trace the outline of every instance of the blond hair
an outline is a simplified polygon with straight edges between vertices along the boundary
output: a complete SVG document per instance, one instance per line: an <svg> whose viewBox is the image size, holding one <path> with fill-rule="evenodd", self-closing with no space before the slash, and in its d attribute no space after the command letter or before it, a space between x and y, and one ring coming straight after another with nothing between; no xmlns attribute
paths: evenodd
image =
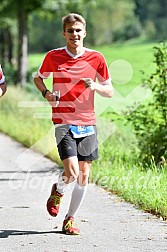
<svg viewBox="0 0 167 252"><path fill-rule="evenodd" d="M66 24L73 23L77 21L82 23L85 29L86 29L86 22L84 18L80 15L76 13L69 13L69 14L65 16L62 18L63 30L65 31Z"/></svg>

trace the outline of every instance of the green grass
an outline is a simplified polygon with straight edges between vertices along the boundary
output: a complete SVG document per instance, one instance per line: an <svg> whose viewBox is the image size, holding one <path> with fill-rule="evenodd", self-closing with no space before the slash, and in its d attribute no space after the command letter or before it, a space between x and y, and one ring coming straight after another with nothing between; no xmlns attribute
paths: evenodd
<svg viewBox="0 0 167 252"><path fill-rule="evenodd" d="M132 79L125 84L122 85L113 83L115 88L122 94L126 95L136 86L141 83L142 77L143 79L142 71L146 71L146 76L154 69L153 58L153 47L157 45L156 43L133 44L126 43L122 44L117 44L100 46L91 48L100 51L104 56L109 67L111 64L111 76L112 74L112 64L116 61L121 59L127 61L131 66L133 70L133 74ZM41 64L43 59L45 55L45 53L41 54L31 54L29 57L29 66L30 70L36 71ZM50 88L52 84L51 80L47 80L47 83ZM119 73L117 74L122 74L121 68Z"/></svg>
<svg viewBox="0 0 167 252"><path fill-rule="evenodd" d="M114 193L118 195L127 201L133 203L138 207L146 211L154 214L158 216L162 216L164 220L167 219L167 201L166 197L167 193L167 170L164 168L158 169L153 165L147 169L143 169L143 168L137 160L135 153L133 157L133 152L124 149L128 147L128 143L124 143L124 147L121 149L120 145L116 141L117 133L112 141L112 138L109 143L106 143L105 149L100 149L100 155L102 158L95 162L95 164L92 170L91 181Z"/></svg>
<svg viewBox="0 0 167 252"><path fill-rule="evenodd" d="M107 118L108 123L104 128L104 132L99 134L99 159L94 162L91 172L90 180L95 183L117 194L126 200L145 210L167 219L167 171L164 167L160 170L153 165L145 170L141 165L138 156L137 142L130 125L125 127L120 121L116 120L116 116L112 117L110 113L106 112L102 114ZM32 148L62 165L55 147L54 131L52 127L51 118L47 120L43 119L37 119L33 117L34 113L38 113L45 112L50 113L50 108L41 108L19 107L20 101L29 101L33 104L34 100L44 101L39 92L34 92L33 83L28 83L30 92L28 93L18 87L8 87L8 91L5 96L1 98L0 107L0 119L1 117L0 131L9 135L26 146ZM146 74L150 73L154 67L152 60L153 44L126 44L120 45L103 46L96 48L103 53L107 60L108 64L119 59L124 59L132 64L134 71L133 79L124 85L120 85L114 84L116 89L125 96L137 85L141 82L141 75L140 70L147 70ZM30 55L29 60L30 72L36 71L40 64L45 54ZM105 135L107 127L110 127L110 123L115 123L115 130L113 134L104 141ZM51 81L49 80L48 85L51 89Z"/></svg>
<svg viewBox="0 0 167 252"><path fill-rule="evenodd" d="M112 75L112 65L115 61L122 60L126 61L131 66L133 71L133 75L131 79L126 83L125 84L113 83L115 88L122 94L126 96L135 86L139 85L142 81L143 76L142 71L146 71L146 77L153 70L154 66L152 60L153 62L153 48L156 44L152 44L148 43L150 44L129 45L129 44L108 46L100 47L100 51L103 53L106 59L109 67L111 63L111 77ZM126 72L125 73L121 67L120 72L118 69L118 75L122 75L127 73Z"/></svg>
<svg viewBox="0 0 167 252"><path fill-rule="evenodd" d="M57 149L55 148L55 144L54 131L53 126L51 122L51 118L46 120L38 119L34 118L34 114L43 112L50 113L50 108L45 108L41 112L41 108L34 107L29 107L29 105L26 107L19 106L21 102L27 102L33 105L33 102L39 100L39 96L37 99L32 98L32 96L23 90L19 87L9 86L6 95L2 99L0 105L0 116L1 120L0 127L0 131L4 132L5 134L9 135L16 140L20 142L27 147L29 147L36 151L37 151L55 161L61 165L61 163L57 153Z"/></svg>

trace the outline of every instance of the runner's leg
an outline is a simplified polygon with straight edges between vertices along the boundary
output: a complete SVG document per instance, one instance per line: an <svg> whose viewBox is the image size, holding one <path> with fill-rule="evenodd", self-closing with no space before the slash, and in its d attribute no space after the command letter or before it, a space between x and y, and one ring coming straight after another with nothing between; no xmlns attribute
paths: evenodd
<svg viewBox="0 0 167 252"><path fill-rule="evenodd" d="M86 194L88 186L88 181L89 173L91 165L91 161L79 161L79 166L80 170L78 178L73 190L70 204L68 212L66 216L67 219L70 216L74 217L74 216L80 207Z"/></svg>

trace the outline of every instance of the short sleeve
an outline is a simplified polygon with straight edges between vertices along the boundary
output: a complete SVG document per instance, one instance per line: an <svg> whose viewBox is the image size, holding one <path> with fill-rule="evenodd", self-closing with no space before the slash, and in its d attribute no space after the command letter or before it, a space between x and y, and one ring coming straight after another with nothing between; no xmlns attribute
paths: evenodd
<svg viewBox="0 0 167 252"><path fill-rule="evenodd" d="M99 54L98 64L97 73L97 78L99 82L100 83L105 85L107 84L111 84L111 78L108 67L106 61L104 57L100 52Z"/></svg>
<svg viewBox="0 0 167 252"><path fill-rule="evenodd" d="M38 71L38 75L42 78L44 79L48 78L50 74L52 71L52 65L51 58L51 54L52 53L48 52L45 57Z"/></svg>

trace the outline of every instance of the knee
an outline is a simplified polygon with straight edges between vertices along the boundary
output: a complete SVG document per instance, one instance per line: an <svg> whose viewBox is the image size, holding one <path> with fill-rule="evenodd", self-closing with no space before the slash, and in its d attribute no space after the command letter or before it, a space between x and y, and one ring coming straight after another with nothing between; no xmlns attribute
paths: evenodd
<svg viewBox="0 0 167 252"><path fill-rule="evenodd" d="M80 186L86 186L88 183L89 175L85 174L86 175L82 174L83 175L79 176L77 181Z"/></svg>
<svg viewBox="0 0 167 252"><path fill-rule="evenodd" d="M80 170L78 180L77 180L79 185L82 186L84 186L88 184L89 175L92 162L90 161L81 161L79 162Z"/></svg>
<svg viewBox="0 0 167 252"><path fill-rule="evenodd" d="M77 171L71 170L71 171L64 173L64 177L66 181L66 183L71 183L76 180L77 180L77 179L79 175L79 171Z"/></svg>

